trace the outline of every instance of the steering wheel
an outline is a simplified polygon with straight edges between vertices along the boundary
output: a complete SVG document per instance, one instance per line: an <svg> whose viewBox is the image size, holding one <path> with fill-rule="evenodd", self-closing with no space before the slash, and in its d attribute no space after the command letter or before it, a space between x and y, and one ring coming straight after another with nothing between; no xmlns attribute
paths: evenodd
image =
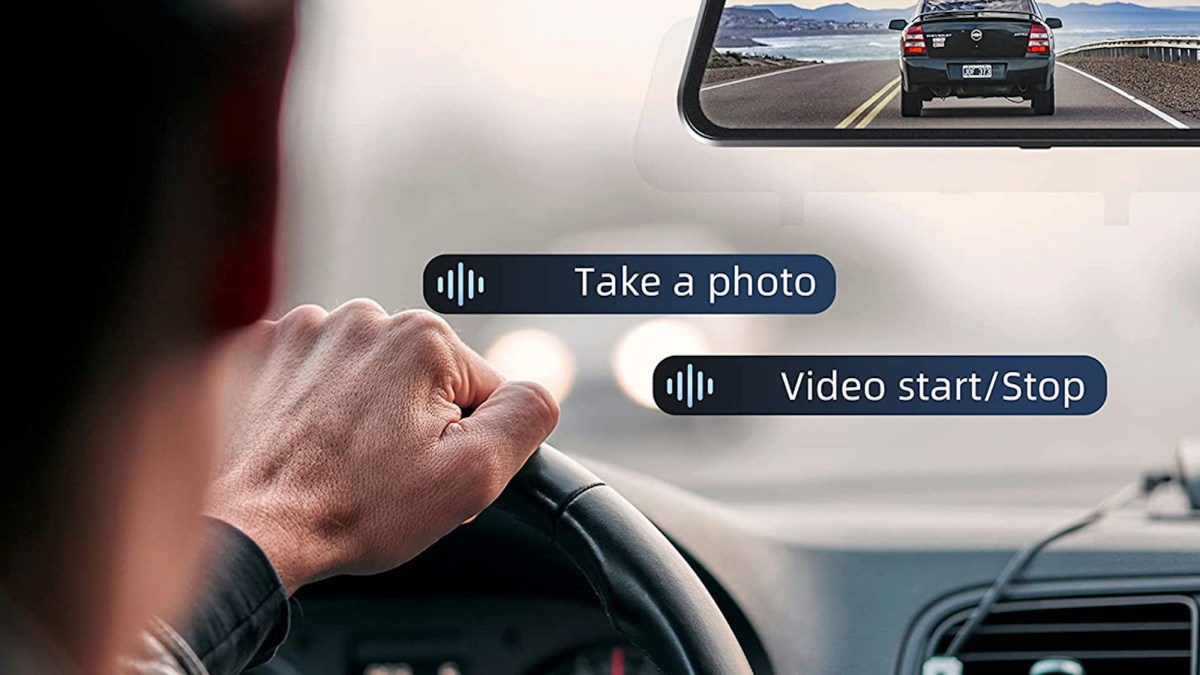
<svg viewBox="0 0 1200 675"><path fill-rule="evenodd" d="M553 447L543 444L524 465L492 507L510 514L550 540L581 570L600 600L605 613L616 630L645 653L661 672L670 675L749 675L752 671L735 635L706 587L675 547L638 509L589 471Z"/></svg>

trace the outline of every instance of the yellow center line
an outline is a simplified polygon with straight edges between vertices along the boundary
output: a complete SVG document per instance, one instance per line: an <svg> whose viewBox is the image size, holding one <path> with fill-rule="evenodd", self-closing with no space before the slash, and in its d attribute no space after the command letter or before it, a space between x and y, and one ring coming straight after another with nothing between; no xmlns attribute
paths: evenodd
<svg viewBox="0 0 1200 675"><path fill-rule="evenodd" d="M855 128L862 129L866 127L879 115L881 111L897 97L900 91L900 85L897 85L891 93L882 100L876 106Z"/></svg>
<svg viewBox="0 0 1200 675"><path fill-rule="evenodd" d="M843 129L849 127L856 119L887 92L891 88L899 82L901 78L899 76L887 84L861 105L853 112L838 124L835 129Z"/></svg>

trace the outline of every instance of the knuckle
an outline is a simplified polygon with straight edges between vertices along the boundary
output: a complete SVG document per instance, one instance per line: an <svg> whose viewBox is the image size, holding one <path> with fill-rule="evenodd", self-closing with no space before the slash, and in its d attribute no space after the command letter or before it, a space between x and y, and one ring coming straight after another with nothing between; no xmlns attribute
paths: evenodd
<svg viewBox="0 0 1200 675"><path fill-rule="evenodd" d="M376 318L387 315L385 309L377 302L368 298L356 298L343 304L336 309L333 314L350 318Z"/></svg>
<svg viewBox="0 0 1200 675"><path fill-rule="evenodd" d="M458 371L455 345L457 337L446 321L439 316L423 310L413 310L396 315L393 324L396 328L395 339L411 357L420 362L422 371L431 375L437 380L456 377Z"/></svg>
<svg viewBox="0 0 1200 675"><path fill-rule="evenodd" d="M280 319L279 326L285 330L306 333L314 333L319 331L328 317L327 311L316 305L309 304L299 306L290 311Z"/></svg>
<svg viewBox="0 0 1200 675"><path fill-rule="evenodd" d="M426 310L409 310L396 315L394 322L399 329L405 332L412 332L424 337L442 339L453 335L453 331L447 322L441 317Z"/></svg>
<svg viewBox="0 0 1200 675"><path fill-rule="evenodd" d="M357 299L346 303L337 308L330 316L337 321L341 335L352 344L372 343L378 334L378 328L387 315L385 310L375 301L368 299Z"/></svg>

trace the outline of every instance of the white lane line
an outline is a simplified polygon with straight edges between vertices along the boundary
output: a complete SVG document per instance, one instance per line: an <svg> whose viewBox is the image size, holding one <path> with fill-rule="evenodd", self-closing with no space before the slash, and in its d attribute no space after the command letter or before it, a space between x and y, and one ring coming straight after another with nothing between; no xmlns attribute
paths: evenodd
<svg viewBox="0 0 1200 675"><path fill-rule="evenodd" d="M1117 87L1088 73L1066 64L1060 62L1057 65L1083 76L1107 88L1124 97L1155 115L1177 129L1189 129L1188 126L1176 119L1146 102L1139 99Z"/></svg>
<svg viewBox="0 0 1200 675"><path fill-rule="evenodd" d="M727 82L701 87L700 91L702 92L763 78L811 68L827 64L819 63L817 64L810 64L788 69L775 71L745 78L732 80Z"/></svg>

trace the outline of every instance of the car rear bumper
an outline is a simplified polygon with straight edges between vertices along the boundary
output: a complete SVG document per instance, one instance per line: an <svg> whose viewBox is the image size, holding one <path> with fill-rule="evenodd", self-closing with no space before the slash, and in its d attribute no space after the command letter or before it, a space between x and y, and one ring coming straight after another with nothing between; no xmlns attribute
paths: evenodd
<svg viewBox="0 0 1200 675"><path fill-rule="evenodd" d="M1050 86L1054 65L1054 57L1033 57L1002 59L941 59L922 57L908 57L900 59L905 91L911 93L921 93L928 97L937 96L975 97L1028 95L1044 91ZM992 66L992 77L988 79L967 79L962 76L963 65L987 64Z"/></svg>

